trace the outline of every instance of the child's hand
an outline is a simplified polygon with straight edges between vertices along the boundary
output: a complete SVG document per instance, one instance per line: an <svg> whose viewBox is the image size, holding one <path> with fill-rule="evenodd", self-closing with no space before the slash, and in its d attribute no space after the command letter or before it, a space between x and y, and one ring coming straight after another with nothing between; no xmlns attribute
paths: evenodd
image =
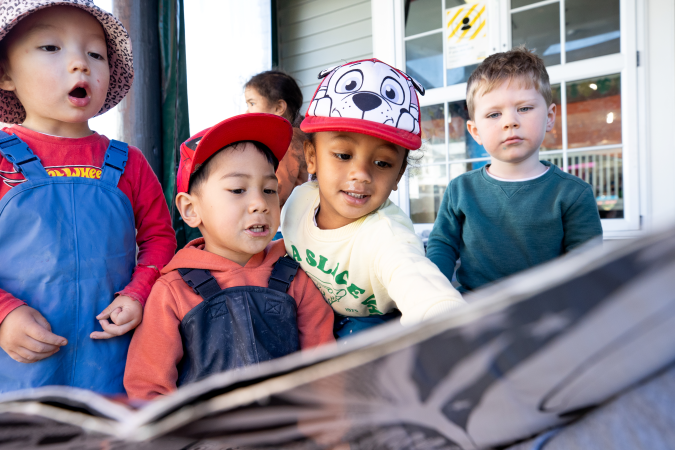
<svg viewBox="0 0 675 450"><path fill-rule="evenodd" d="M143 307L139 302L127 296L120 295L101 313L96 317L101 325L104 331L100 332L92 332L89 338L96 339L107 339L125 334L139 325L142 319L143 313ZM109 318L113 323L108 322Z"/></svg>
<svg viewBox="0 0 675 450"><path fill-rule="evenodd" d="M51 332L51 326L43 316L36 310L26 305L23 305L15 309L6 316L0 327L0 347L14 360L24 363L33 363L49 357L58 351L60 347L68 344L66 339Z"/></svg>

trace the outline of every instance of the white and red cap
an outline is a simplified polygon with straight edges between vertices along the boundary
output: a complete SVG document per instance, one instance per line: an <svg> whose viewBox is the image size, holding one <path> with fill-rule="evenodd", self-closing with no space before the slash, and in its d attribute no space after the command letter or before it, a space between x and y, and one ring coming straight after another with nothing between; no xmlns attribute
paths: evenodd
<svg viewBox="0 0 675 450"><path fill-rule="evenodd" d="M307 133L323 131L338 131L362 133L383 139L411 150L419 149L421 144L420 109L417 92L424 96L424 87L407 74L377 59L368 59L347 63L321 72L318 78L323 79L313 97L300 128Z"/></svg>
<svg viewBox="0 0 675 450"><path fill-rule="evenodd" d="M242 141L257 141L267 146L279 161L283 158L290 144L293 134L292 126L285 118L271 114L261 113L252 113L235 116L227 119L194 135L181 144L179 168L177 174L177 193L188 192L190 175L211 156L228 145Z"/></svg>

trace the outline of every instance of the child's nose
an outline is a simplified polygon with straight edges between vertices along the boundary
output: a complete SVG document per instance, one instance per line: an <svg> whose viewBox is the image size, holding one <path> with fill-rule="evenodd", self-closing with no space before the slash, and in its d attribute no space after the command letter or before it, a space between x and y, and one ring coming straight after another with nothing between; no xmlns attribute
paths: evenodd
<svg viewBox="0 0 675 450"><path fill-rule="evenodd" d="M506 130L514 128L515 129L519 128L519 123L516 116L511 114L504 114L503 117L503 128Z"/></svg>
<svg viewBox="0 0 675 450"><path fill-rule="evenodd" d="M253 194L249 207L249 213L264 213L269 210L269 206L266 200L262 194Z"/></svg>
<svg viewBox="0 0 675 450"><path fill-rule="evenodd" d="M355 161L351 164L350 171L350 180L361 182L371 182L371 176L370 169L369 165L364 162Z"/></svg>
<svg viewBox="0 0 675 450"><path fill-rule="evenodd" d="M73 72L80 71L88 74L90 72L90 68L86 59L80 55L72 55L70 62L70 71Z"/></svg>

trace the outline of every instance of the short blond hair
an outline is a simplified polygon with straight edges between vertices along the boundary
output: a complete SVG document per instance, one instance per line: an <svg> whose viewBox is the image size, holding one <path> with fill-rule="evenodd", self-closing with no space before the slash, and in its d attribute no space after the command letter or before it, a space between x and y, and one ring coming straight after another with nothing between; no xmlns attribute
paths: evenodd
<svg viewBox="0 0 675 450"><path fill-rule="evenodd" d="M542 59L523 45L506 52L494 54L485 59L471 75L467 84L467 106L470 119L474 119L476 96L481 96L490 92L506 81L510 82L516 80L527 89L534 87L545 99L547 107L552 104L552 95L549 77Z"/></svg>

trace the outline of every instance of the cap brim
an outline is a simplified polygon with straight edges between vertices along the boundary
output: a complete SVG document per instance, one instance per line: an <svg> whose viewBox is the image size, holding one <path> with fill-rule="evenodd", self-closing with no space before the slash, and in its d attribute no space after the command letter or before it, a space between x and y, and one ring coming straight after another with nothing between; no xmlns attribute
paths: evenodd
<svg viewBox="0 0 675 450"><path fill-rule="evenodd" d="M308 133L324 131L351 132L365 134L385 140L401 146L407 149L416 150L421 147L421 140L420 136L391 126L365 120L353 118L327 117L316 116L306 116L300 126L301 130Z"/></svg>
<svg viewBox="0 0 675 450"><path fill-rule="evenodd" d="M225 120L211 127L203 136L196 149L192 164L193 168L202 163L219 150L230 144L241 141L259 141L268 147L279 161L284 157L291 142L293 131L291 124L282 117L271 114L259 113L252 113L239 115Z"/></svg>

